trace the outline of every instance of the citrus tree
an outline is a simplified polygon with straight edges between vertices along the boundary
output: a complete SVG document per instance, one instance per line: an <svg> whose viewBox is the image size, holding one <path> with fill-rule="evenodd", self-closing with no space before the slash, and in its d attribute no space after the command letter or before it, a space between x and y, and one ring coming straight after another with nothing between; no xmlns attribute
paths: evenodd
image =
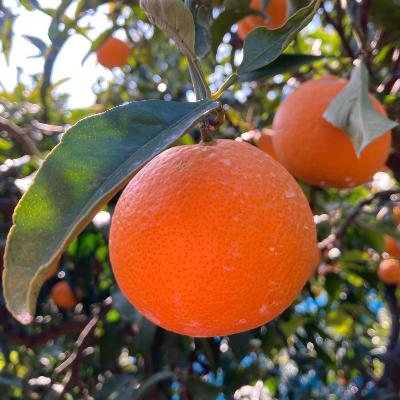
<svg viewBox="0 0 400 400"><path fill-rule="evenodd" d="M400 6L396 0L327 1L309 0L167 0L115 1L63 0L55 9L35 0L25 0L16 8L0 3L1 47L8 61L19 8L50 15L49 46L36 36L25 37L38 51L44 70L27 84L20 80L12 92L1 89L0 160L2 282L0 342L0 392L5 399L255 399L398 398L400 390L400 311L396 289L400 282L400 146L398 130L400 75L399 19ZM54 66L65 43L76 34L88 39L99 63L113 72L114 79L95 83L96 104L89 108L69 110L66 95L55 92ZM91 32L90 16L105 11L112 27L94 38Z"/></svg>

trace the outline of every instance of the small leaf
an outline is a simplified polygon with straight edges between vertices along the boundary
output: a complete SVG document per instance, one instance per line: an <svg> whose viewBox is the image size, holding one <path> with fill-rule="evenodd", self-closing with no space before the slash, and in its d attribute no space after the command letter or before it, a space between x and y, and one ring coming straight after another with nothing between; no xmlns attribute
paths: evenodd
<svg viewBox="0 0 400 400"><path fill-rule="evenodd" d="M239 80L242 82L248 82L267 78L272 77L276 75L281 74L304 65L308 65L320 60L324 57L304 54L281 54L280 56L268 65L264 67L254 71L247 73L241 74Z"/></svg>
<svg viewBox="0 0 400 400"><path fill-rule="evenodd" d="M361 62L353 68L350 81L346 86L331 103L323 115L326 120L338 128L343 130L351 139L358 158L367 145L386 132L394 128L398 123L390 120L378 113L373 106L368 92L369 84L368 70Z"/></svg>
<svg viewBox="0 0 400 400"><path fill-rule="evenodd" d="M29 11L31 11L35 10L40 9L40 6L37 0L20 0L21 5L26 9Z"/></svg>
<svg viewBox="0 0 400 400"><path fill-rule="evenodd" d="M44 56L46 51L47 47L46 43L41 39L33 36L27 35L21 35L38 49L40 53L39 56Z"/></svg>
<svg viewBox="0 0 400 400"><path fill-rule="evenodd" d="M7 63L9 63L10 50L12 41L13 34L12 33L12 28L14 20L15 17L11 14L7 13L2 23L2 31L0 35L1 42L2 46L2 50Z"/></svg>
<svg viewBox="0 0 400 400"><path fill-rule="evenodd" d="M244 43L243 54L243 60L238 69L239 74L248 73L259 69L269 64L277 58L293 39L296 34L308 24L319 7L320 0L311 0L307 6L299 10L291 16L283 27L275 30L269 30L264 27L258 27L249 34Z"/></svg>
<svg viewBox="0 0 400 400"><path fill-rule="evenodd" d="M4 293L9 310L21 323L29 323L33 317L38 292L53 264L75 236L80 233L102 206L120 190L143 164L158 154L206 115L220 106L218 102L207 100L194 103L180 102L166 102L157 100L134 102L110 110L104 113L84 119L67 131L59 144L50 154L37 173L34 181L17 206L14 216L14 225L10 231L6 245L4 273Z"/></svg>
<svg viewBox="0 0 400 400"><path fill-rule="evenodd" d="M190 58L194 58L195 48L195 26L193 17L190 11L181 0L165 0L161 1L157 0L140 0L140 6L146 13L151 23L169 35L175 42L179 50L185 55Z"/></svg>

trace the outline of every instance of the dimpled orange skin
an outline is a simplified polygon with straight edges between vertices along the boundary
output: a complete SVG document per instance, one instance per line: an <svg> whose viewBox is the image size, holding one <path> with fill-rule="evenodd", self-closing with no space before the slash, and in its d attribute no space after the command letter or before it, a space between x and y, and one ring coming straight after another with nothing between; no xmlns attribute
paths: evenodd
<svg viewBox="0 0 400 400"><path fill-rule="evenodd" d="M238 35L243 41L251 31L257 27L264 26L270 29L275 29L279 28L284 25L288 16L287 1L285 0L270 0L265 10L265 12L270 19L266 20L260 15L249 15L241 20L238 24ZM257 10L261 10L262 3L260 2L263 0L251 0L250 7Z"/></svg>
<svg viewBox="0 0 400 400"><path fill-rule="evenodd" d="M326 77L304 83L290 95L286 99L277 111L273 123L274 136L273 141L274 148L278 161L290 171L293 175L307 183L323 187L342 188L352 188L368 182L374 174L382 168L389 154L391 142L391 135L388 131L375 140L366 147L358 158L350 138L341 130L335 127L323 118L323 114L331 102L344 88L349 81L334 77ZM375 97L370 96L375 109L382 115L386 115L384 108Z"/></svg>
<svg viewBox="0 0 400 400"><path fill-rule="evenodd" d="M312 215L305 197L299 186L280 164L250 144L229 140L220 140L215 143L174 147L160 154L147 164L130 182L119 199L112 220L109 243L111 262L118 285L132 304L152 322L170 331L198 337L222 336L245 331L259 326L273 319L289 306L313 272L317 258L316 233Z"/></svg>
<svg viewBox="0 0 400 400"><path fill-rule="evenodd" d="M400 263L398 260L392 259L388 259L381 261L381 262L378 269L378 276L381 281L387 284L395 284L400 282Z"/></svg>
<svg viewBox="0 0 400 400"><path fill-rule="evenodd" d="M125 66L128 62L130 54L130 49L127 43L119 39L113 37L109 37L98 49L96 53L97 54L98 62L105 67L111 69L115 67L121 67Z"/></svg>
<svg viewBox="0 0 400 400"><path fill-rule="evenodd" d="M55 284L52 288L51 293L53 299L58 308L63 309L69 309L74 308L77 303L77 300L70 285L65 281L60 281Z"/></svg>
<svg viewBox="0 0 400 400"><path fill-rule="evenodd" d="M393 257L399 257L400 259L400 247L397 241L392 237L388 235L385 235L384 240L384 251Z"/></svg>

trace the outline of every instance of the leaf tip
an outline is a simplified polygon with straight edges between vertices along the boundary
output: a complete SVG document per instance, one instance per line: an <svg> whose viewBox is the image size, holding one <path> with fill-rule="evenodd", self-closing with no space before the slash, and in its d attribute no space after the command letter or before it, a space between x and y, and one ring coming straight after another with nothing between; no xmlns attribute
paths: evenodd
<svg viewBox="0 0 400 400"><path fill-rule="evenodd" d="M25 311L24 311L21 313L16 315L16 319L21 323L25 325L32 323L33 317L29 312Z"/></svg>

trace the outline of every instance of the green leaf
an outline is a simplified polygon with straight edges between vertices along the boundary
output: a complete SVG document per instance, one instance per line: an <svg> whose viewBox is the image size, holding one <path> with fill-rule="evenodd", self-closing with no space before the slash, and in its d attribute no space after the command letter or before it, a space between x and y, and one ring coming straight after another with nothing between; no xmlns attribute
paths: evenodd
<svg viewBox="0 0 400 400"><path fill-rule="evenodd" d="M0 37L1 41L2 49L7 65L9 62L10 51L13 35L12 28L15 17L11 14L9 13L8 12L2 22L2 29Z"/></svg>
<svg viewBox="0 0 400 400"><path fill-rule="evenodd" d="M169 379L173 379L175 377L175 373L168 371L161 371L163 372L158 372L153 375L142 384L139 387L135 392L132 398L132 400L137 400L143 398L143 396L147 391L149 389L153 386L161 381Z"/></svg>
<svg viewBox="0 0 400 400"><path fill-rule="evenodd" d="M32 10L40 9L40 6L37 0L20 0L21 5L26 9L29 11L34 11Z"/></svg>
<svg viewBox="0 0 400 400"><path fill-rule="evenodd" d="M44 56L46 51L47 47L46 43L41 39L33 36L27 35L22 35L23 37L36 47L39 51L39 56Z"/></svg>
<svg viewBox="0 0 400 400"><path fill-rule="evenodd" d="M353 321L352 317L343 311L339 310L337 311L330 311L327 316L326 321L327 327L331 329L335 333L342 336L350 336L353 331Z"/></svg>
<svg viewBox="0 0 400 400"><path fill-rule="evenodd" d="M264 67L254 71L247 73L241 74L239 80L242 82L248 82L267 78L272 77L276 75L281 74L304 65L308 65L320 60L324 57L304 54L281 54L280 56L268 65Z"/></svg>
<svg viewBox="0 0 400 400"><path fill-rule="evenodd" d="M212 8L201 5L195 10L194 20L195 24L195 52L198 57L203 58L211 51L211 44L210 21Z"/></svg>
<svg viewBox="0 0 400 400"><path fill-rule="evenodd" d="M14 225L10 231L5 252L4 293L9 310L21 323L29 323L33 317L38 292L52 266L74 237L81 232L101 207L121 189L141 166L163 150L206 115L220 106L218 102L207 100L194 103L180 102L166 102L157 100L134 102L110 110L102 114L84 119L65 133L61 142L50 154L37 173L32 185L22 198L14 213Z"/></svg>
<svg viewBox="0 0 400 400"><path fill-rule="evenodd" d="M333 125L347 133L351 140L358 156L360 156L365 147L374 140L386 132L394 128L398 123L390 120L378 113L375 109L371 101L368 90L369 88L369 81L368 70L364 64L360 63L353 68L350 81L334 100L333 100L324 114L324 118Z"/></svg>
<svg viewBox="0 0 400 400"><path fill-rule="evenodd" d="M296 34L308 24L319 7L320 0L311 0L307 6L298 10L295 14L291 16L283 27L275 30L269 30L264 27L258 27L249 34L244 43L243 54L243 60L238 69L239 75L257 70L269 64L277 58L293 39Z"/></svg>

